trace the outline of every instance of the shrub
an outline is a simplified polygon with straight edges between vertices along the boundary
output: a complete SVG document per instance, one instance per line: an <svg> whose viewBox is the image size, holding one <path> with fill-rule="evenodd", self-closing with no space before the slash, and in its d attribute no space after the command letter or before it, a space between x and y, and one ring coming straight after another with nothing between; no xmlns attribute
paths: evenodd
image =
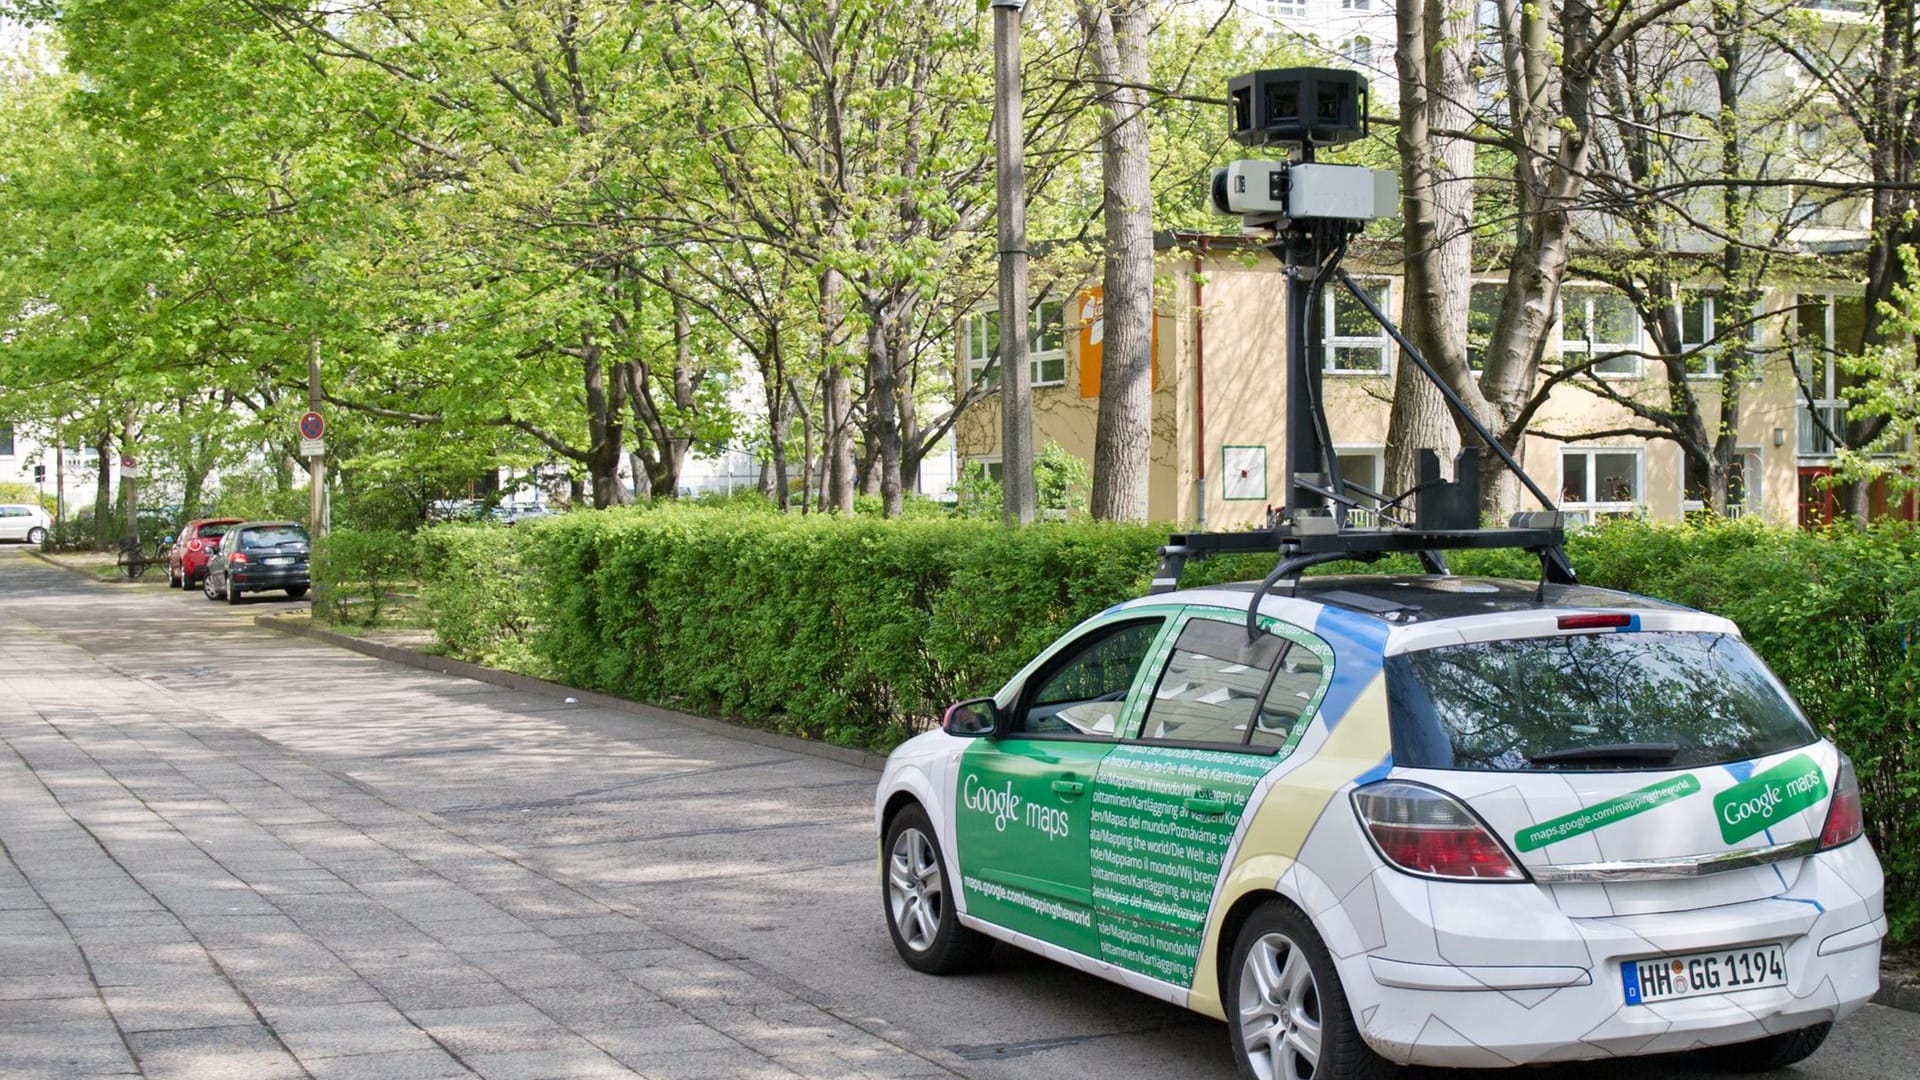
<svg viewBox="0 0 1920 1080"><path fill-rule="evenodd" d="M342 624L370 624L378 619L382 609L393 597L398 586L411 583L414 574L412 549L408 537L396 530L335 530L315 541L312 557L312 576L319 588L315 594L315 616Z"/></svg>
<svg viewBox="0 0 1920 1080"><path fill-rule="evenodd" d="M530 630L531 594L539 580L525 569L524 551L533 532L552 526L552 521L531 521L510 528L491 524L452 523L424 528L413 538L414 565L422 583L422 603L442 647L453 655L536 674L545 674L549 667L529 654L526 645Z"/></svg>

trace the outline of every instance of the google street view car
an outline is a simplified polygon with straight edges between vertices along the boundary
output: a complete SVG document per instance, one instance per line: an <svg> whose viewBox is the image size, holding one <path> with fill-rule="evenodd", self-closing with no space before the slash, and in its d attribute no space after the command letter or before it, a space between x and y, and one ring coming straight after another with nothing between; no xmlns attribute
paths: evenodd
<svg viewBox="0 0 1920 1080"><path fill-rule="evenodd" d="M1029 662L994 695L949 707L942 725L894 751L876 794L884 917L902 959L927 973L970 968L1003 941L1227 1022L1241 1075L1266 1080L1380 1075L1393 1063L1480 1067L1696 1051L1733 1070L1775 1069L1814 1053L1833 1024L1876 993L1884 918L1882 869L1866 841L1855 773L1727 620L1656 600L1579 585L1554 504L1339 265L1350 237L1391 202L1388 180L1356 167L1311 165L1314 145L1347 141L1364 128L1364 81L1352 73L1286 68L1232 80L1236 139L1288 148L1285 161L1236 163L1215 196L1289 264L1284 507L1259 531L1174 535L1151 593L1086 620ZM1395 497L1343 479L1321 402L1322 294L1344 287L1543 509L1482 528L1477 447L1462 451L1448 480L1435 453L1422 451L1413 488ZM1272 553L1277 565L1259 584L1176 590L1188 561L1235 551ZM1537 582L1450 575L1449 550L1518 548L1539 559ZM1425 574L1314 577L1309 567L1416 556Z"/></svg>
<svg viewBox="0 0 1920 1080"><path fill-rule="evenodd" d="M996 938L1228 1022L1245 1074L1261 1078L1363 1075L1383 1062L1489 1066L1711 1048L1722 1066L1762 1070L1811 1054L1833 1023L1876 992L1883 918L1881 869L1862 835L1859 791L1847 759L1816 732L1728 621L1644 598L1585 587L1438 576L1302 578L1296 596L1260 598L1257 637L1244 633L1249 586L1196 589L1133 600L1084 623L1033 660L994 697L953 707L942 729L913 739L893 754L878 791L886 919L903 959L930 973L974 966Z"/></svg>

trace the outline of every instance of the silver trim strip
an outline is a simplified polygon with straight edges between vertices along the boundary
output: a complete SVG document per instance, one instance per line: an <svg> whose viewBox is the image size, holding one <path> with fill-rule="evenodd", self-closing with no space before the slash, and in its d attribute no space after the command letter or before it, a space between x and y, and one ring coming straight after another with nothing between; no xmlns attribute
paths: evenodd
<svg viewBox="0 0 1920 1080"><path fill-rule="evenodd" d="M1818 851L1818 837L1763 847L1742 849L1710 854L1659 859L1530 866L1524 868L1538 884L1667 880L1691 878L1810 856Z"/></svg>

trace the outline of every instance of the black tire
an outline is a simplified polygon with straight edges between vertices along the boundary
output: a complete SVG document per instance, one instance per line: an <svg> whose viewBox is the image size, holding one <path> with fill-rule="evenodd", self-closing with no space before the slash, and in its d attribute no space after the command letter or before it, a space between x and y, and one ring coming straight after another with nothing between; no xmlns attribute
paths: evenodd
<svg viewBox="0 0 1920 1080"><path fill-rule="evenodd" d="M1772 1035L1747 1042L1695 1051L1696 1059L1713 1071L1744 1074L1769 1072L1785 1068L1809 1057L1823 1045L1832 1027L1832 1022L1823 1022L1811 1027Z"/></svg>
<svg viewBox="0 0 1920 1080"><path fill-rule="evenodd" d="M888 824L883 850L881 885L883 909L892 940L902 959L913 969L930 974L948 974L977 969L988 959L993 940L960 924L939 840L924 810L917 804L902 809ZM904 934L899 920L913 915L912 924Z"/></svg>
<svg viewBox="0 0 1920 1080"><path fill-rule="evenodd" d="M297 600L303 598L309 592L309 586L305 585L287 587L286 592L289 598Z"/></svg>
<svg viewBox="0 0 1920 1080"><path fill-rule="evenodd" d="M1257 909L1238 932L1221 991L1238 1074L1246 1080L1383 1080L1393 1074L1393 1066L1373 1052L1360 1036L1331 956L1310 921L1297 908L1276 899ZM1301 1043L1287 1040L1296 1029L1317 1023L1320 1029L1319 1054L1310 1060ZM1265 961L1249 961L1258 949ZM1249 962L1261 965L1258 972L1249 970ZM1243 1010L1242 995L1250 997Z"/></svg>
<svg viewBox="0 0 1920 1080"><path fill-rule="evenodd" d="M26 541L31 545L38 546L44 544L48 534L46 528L36 526L30 528L26 536Z"/></svg>
<svg viewBox="0 0 1920 1080"><path fill-rule="evenodd" d="M208 601L217 601L222 598L220 593L215 589L210 571L202 580L201 586L203 594Z"/></svg>
<svg viewBox="0 0 1920 1080"><path fill-rule="evenodd" d="M241 593L233 579L230 573L225 584L225 600L230 605L237 605L241 603Z"/></svg>

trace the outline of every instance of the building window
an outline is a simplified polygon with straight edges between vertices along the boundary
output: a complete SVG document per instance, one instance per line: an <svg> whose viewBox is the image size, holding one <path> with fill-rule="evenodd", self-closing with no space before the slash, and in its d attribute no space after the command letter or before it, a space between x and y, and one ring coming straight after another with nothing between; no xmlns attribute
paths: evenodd
<svg viewBox="0 0 1920 1080"><path fill-rule="evenodd" d="M1642 501L1641 451L1636 448L1593 448L1567 447L1561 451L1561 501L1564 509L1587 510L1603 515L1635 512Z"/></svg>
<svg viewBox="0 0 1920 1080"><path fill-rule="evenodd" d="M1638 314L1625 296L1611 290L1591 289L1570 289L1563 293L1561 299L1561 351L1569 363L1589 355L1606 357L1588 369L1595 375L1636 377L1640 372L1639 350L1641 337ZM1607 355L1625 352L1630 355Z"/></svg>
<svg viewBox="0 0 1920 1080"><path fill-rule="evenodd" d="M0 424L0 457L12 457L16 454L14 428L9 424Z"/></svg>
<svg viewBox="0 0 1920 1080"><path fill-rule="evenodd" d="M1345 288L1329 288L1327 292L1324 315L1327 329L1324 370L1330 373L1386 374L1390 369L1391 343L1384 330ZM1391 285L1386 280L1362 281L1355 282L1383 312L1389 311Z"/></svg>
<svg viewBox="0 0 1920 1080"><path fill-rule="evenodd" d="M1368 11L1370 8L1370 0L1342 0L1341 5L1343 10L1358 11Z"/></svg>
<svg viewBox="0 0 1920 1080"><path fill-rule="evenodd" d="M1381 491L1384 480L1384 449L1377 447L1338 447L1334 453L1343 482L1358 485L1376 492ZM1377 527L1378 500L1356 493L1351 493L1359 505L1349 510L1349 524L1359 527Z"/></svg>
<svg viewBox="0 0 1920 1080"><path fill-rule="evenodd" d="M1036 387L1064 384L1065 379L1065 357L1062 301L1046 300L1034 304L1030 310L1029 359L1032 385ZM998 312L989 310L970 314L963 321L962 331L967 380L969 386L980 381L990 361L996 357L999 349ZM985 375L988 386L998 386L998 369Z"/></svg>
<svg viewBox="0 0 1920 1080"><path fill-rule="evenodd" d="M1849 404L1841 392L1837 356L1857 353L1862 346L1865 314L1863 298L1827 293L1809 293L1799 296L1795 311L1794 360L1797 377L1797 449L1802 456L1830 456L1838 448L1828 432L1844 437Z"/></svg>
<svg viewBox="0 0 1920 1080"><path fill-rule="evenodd" d="M1357 67L1369 67L1372 63L1372 44L1370 39L1364 36L1357 36L1340 43L1338 51L1342 58Z"/></svg>
<svg viewBox="0 0 1920 1080"><path fill-rule="evenodd" d="M1307 12L1307 0L1268 0L1267 7L1267 13L1274 17L1293 17L1304 16Z"/></svg>
<svg viewBox="0 0 1920 1080"><path fill-rule="evenodd" d="M1729 517L1747 516L1760 512L1758 490L1761 474L1760 456L1757 450L1739 450L1730 461L1727 494L1727 512ZM1709 506L1707 472L1696 464L1692 456L1682 452L1683 480L1681 509L1683 513L1703 511Z"/></svg>

